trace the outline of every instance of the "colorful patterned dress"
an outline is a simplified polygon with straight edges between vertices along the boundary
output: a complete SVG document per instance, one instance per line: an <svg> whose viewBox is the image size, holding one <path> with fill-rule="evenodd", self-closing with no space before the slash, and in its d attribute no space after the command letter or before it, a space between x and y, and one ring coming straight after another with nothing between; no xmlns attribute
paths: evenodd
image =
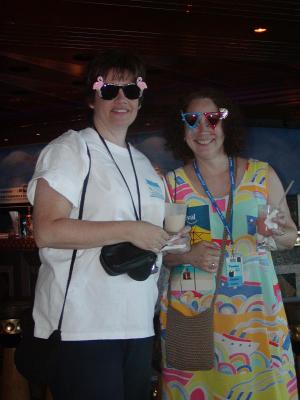
<svg viewBox="0 0 300 400"><path fill-rule="evenodd" d="M235 193L233 207L233 234L236 252L243 255L243 284L237 287L228 287L227 271L224 266L215 306L214 323L215 365L213 370L196 372L175 370L166 365L164 345L167 314L166 281L161 304L161 317L163 364L162 382L163 386L163 400L217 400L221 399L244 400L293 400L298 399L297 385L292 351L286 317L279 287L270 252L256 248L256 221L258 204L266 203L268 187L268 164L250 159L248 163L244 176ZM195 189L182 168L176 169L177 202L186 202L188 206L187 222L192 228L191 233L192 243L205 240L221 243L223 232L223 225L216 211L212 208L208 198L199 194ZM209 306L215 286L214 275L188 265L180 265L172 269L171 280L171 303L185 315L192 315L205 309ZM215 199L225 215L228 197ZM169 172L167 178L171 193L174 197L174 174ZM189 337L185 342L188 350Z"/></svg>

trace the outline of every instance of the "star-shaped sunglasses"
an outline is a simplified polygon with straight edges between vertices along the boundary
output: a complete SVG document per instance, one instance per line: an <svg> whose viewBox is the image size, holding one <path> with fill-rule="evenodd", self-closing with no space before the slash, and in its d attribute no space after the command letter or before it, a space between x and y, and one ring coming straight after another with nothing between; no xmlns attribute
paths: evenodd
<svg viewBox="0 0 300 400"><path fill-rule="evenodd" d="M100 97L104 100L112 100L117 97L121 88L124 94L127 99L134 100L142 97L144 89L148 88L146 84L141 77L138 77L136 83L130 83L123 85L118 85L106 83L104 82L102 77L98 76L96 81L93 85L93 89L98 91Z"/></svg>
<svg viewBox="0 0 300 400"><path fill-rule="evenodd" d="M203 116L204 116L209 125L214 129L220 120L224 119L228 116L229 112L226 108L220 108L218 112L187 112L185 113L181 111L181 118L184 123L190 128L192 129L196 129L199 125Z"/></svg>

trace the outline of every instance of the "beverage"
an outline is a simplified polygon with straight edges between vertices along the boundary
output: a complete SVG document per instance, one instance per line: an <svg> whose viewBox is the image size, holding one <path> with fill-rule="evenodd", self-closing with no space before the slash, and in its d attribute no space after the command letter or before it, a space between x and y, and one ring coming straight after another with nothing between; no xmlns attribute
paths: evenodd
<svg viewBox="0 0 300 400"><path fill-rule="evenodd" d="M166 203L165 208L165 215L164 228L167 232L176 234L177 233L182 229L183 229L185 225L186 215L187 206L185 204L173 203Z"/></svg>
<svg viewBox="0 0 300 400"><path fill-rule="evenodd" d="M181 238L181 235L177 233L182 230L185 226L187 206L185 204L175 203L165 203L165 213L164 228L168 233L172 235L167 243L163 248L163 251L174 251L174 250L183 252L188 251L190 247L187 244L187 238Z"/></svg>
<svg viewBox="0 0 300 400"><path fill-rule="evenodd" d="M20 216L18 211L9 211L9 213L12 223L12 227L11 234L9 234L13 237L18 238L20 237Z"/></svg>
<svg viewBox="0 0 300 400"><path fill-rule="evenodd" d="M256 221L257 229L257 233L258 233L263 236L267 237L272 235L274 229L278 229L278 227L277 223L273 222L272 219L275 218L278 213L278 210L272 206L267 204L268 205L259 205L258 208L258 216Z"/></svg>
<svg viewBox="0 0 300 400"><path fill-rule="evenodd" d="M165 230L170 233L176 233L180 231L185 225L185 215L170 215L165 217Z"/></svg>
<svg viewBox="0 0 300 400"><path fill-rule="evenodd" d="M267 237L272 235L272 231L269 229L265 223L266 215L263 215L258 217L256 222L257 228L257 233L261 234L262 235Z"/></svg>

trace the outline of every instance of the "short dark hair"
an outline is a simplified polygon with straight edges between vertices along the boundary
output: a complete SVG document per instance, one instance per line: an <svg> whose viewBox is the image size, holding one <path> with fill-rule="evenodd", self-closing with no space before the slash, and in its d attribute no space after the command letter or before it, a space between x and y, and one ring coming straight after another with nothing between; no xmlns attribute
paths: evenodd
<svg viewBox="0 0 300 400"><path fill-rule="evenodd" d="M140 76L145 79L146 72L144 63L137 55L130 50L126 49L113 48L105 51L105 52L97 54L90 62L87 67L85 84L86 88L86 96L88 101L92 101L94 98L94 91L92 87L98 76L105 78L108 73L112 70L120 77L124 77L128 73L133 75L135 79Z"/></svg>
<svg viewBox="0 0 300 400"><path fill-rule="evenodd" d="M222 91L212 87L206 87L198 90L183 97L172 114L170 119L164 131L164 135L166 142L166 149L171 150L175 158L183 160L185 162L195 157L184 139L184 124L181 119L180 113L181 111L185 112L192 101L196 99L208 98L214 102L218 108L224 108L228 109L229 113L228 117L222 121L223 129L225 138L224 141L224 149L226 154L233 157L239 155L244 146L244 130L241 113L237 105L222 92Z"/></svg>

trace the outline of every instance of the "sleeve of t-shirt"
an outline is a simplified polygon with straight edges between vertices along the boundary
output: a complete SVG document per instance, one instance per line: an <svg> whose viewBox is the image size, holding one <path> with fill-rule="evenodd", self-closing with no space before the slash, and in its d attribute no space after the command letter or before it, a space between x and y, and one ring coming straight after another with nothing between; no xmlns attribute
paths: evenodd
<svg viewBox="0 0 300 400"><path fill-rule="evenodd" d="M44 148L41 152L36 165L34 174L28 185L27 196L30 203L34 205L34 199L37 180L41 178L45 179L48 183L50 187L66 198L75 207L79 207L80 198L82 190L83 183L88 171L88 162L87 147L84 141L77 132L69 131L53 141Z"/></svg>

